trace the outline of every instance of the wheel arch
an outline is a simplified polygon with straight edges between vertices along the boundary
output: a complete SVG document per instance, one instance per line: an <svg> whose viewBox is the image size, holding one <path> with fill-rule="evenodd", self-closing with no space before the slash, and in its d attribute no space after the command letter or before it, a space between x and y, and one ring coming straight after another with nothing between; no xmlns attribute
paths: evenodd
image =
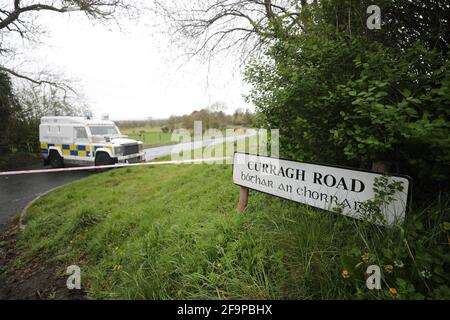
<svg viewBox="0 0 450 320"><path fill-rule="evenodd" d="M48 156L46 157L50 157L51 152L57 152L61 158L64 158L63 154L61 149L57 147L50 147L48 150Z"/></svg>
<svg viewBox="0 0 450 320"><path fill-rule="evenodd" d="M113 158L112 151L110 149L106 148L99 148L94 151L95 153L95 158L96 158L98 154L103 152L107 154L111 158Z"/></svg>
<svg viewBox="0 0 450 320"><path fill-rule="evenodd" d="M105 155L109 158L110 162L109 164L113 164L117 163L117 158L112 157L110 153L106 151L96 151L95 157L94 160L95 165L99 164L98 163L98 157L101 155Z"/></svg>

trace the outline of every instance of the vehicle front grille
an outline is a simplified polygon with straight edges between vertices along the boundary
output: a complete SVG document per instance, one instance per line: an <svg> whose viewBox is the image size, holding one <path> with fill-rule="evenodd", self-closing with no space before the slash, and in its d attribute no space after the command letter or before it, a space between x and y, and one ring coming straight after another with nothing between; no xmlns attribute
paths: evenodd
<svg viewBox="0 0 450 320"><path fill-rule="evenodd" d="M124 145L124 156L135 154L138 154L139 152L139 145L137 144L132 144L128 145Z"/></svg>

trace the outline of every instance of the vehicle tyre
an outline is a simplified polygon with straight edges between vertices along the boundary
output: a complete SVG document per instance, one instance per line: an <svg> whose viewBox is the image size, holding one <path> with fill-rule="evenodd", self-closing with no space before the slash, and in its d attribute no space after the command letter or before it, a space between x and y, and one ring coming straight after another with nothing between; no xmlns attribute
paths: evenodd
<svg viewBox="0 0 450 320"><path fill-rule="evenodd" d="M112 158L106 153L105 152L101 152L97 154L95 161L95 166L102 166L115 164Z"/></svg>
<svg viewBox="0 0 450 320"><path fill-rule="evenodd" d="M48 160L52 168L60 168L64 166L63 158L61 157L57 151L51 151L49 156L49 160Z"/></svg>

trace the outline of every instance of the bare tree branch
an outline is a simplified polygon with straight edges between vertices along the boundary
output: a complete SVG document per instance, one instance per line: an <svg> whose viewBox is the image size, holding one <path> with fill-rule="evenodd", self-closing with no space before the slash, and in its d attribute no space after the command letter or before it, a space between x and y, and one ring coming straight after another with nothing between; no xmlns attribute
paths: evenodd
<svg viewBox="0 0 450 320"><path fill-rule="evenodd" d="M25 80L30 82L38 86L44 85L48 85L62 90L65 92L70 91L76 95L76 91L69 85L67 81L59 81L48 79L35 79L29 76L24 75L14 70L1 66L0 67L0 71L6 72L7 73L17 78ZM50 77L54 79L56 77Z"/></svg>
<svg viewBox="0 0 450 320"><path fill-rule="evenodd" d="M24 40L36 44L39 40L39 36L44 32L44 28L34 22L40 17L40 13L45 12L52 12L60 14L75 12L84 13L88 18L103 21L108 21L115 18L119 12L129 13L134 9L133 0L26 0L6 0L10 3L0 5L0 57L9 54L12 58L16 58L12 43L17 43L14 37L18 36ZM15 69L7 67L7 64L0 62L0 71L6 72L14 77L25 80L37 86L46 85L51 86L66 91L70 91L74 92L74 89L64 82L49 74L42 78L42 73L37 77L25 75L21 72Z"/></svg>
<svg viewBox="0 0 450 320"><path fill-rule="evenodd" d="M83 12L89 17L96 19L108 19L114 16L118 8L125 9L130 9L130 4L123 0L70 0L48 1L42 0L42 1L24 6L20 6L21 0L14 0L14 5L12 9L8 10L3 9L0 11L3 15L0 19L0 30L5 28L15 21L19 19L20 15L28 12L51 11L59 13L62 13L78 11Z"/></svg>
<svg viewBox="0 0 450 320"><path fill-rule="evenodd" d="M254 47L260 49L272 41L305 30L301 20L301 9L308 5L306 1L294 0L194 0L185 5L175 4L166 0L157 0L156 3L162 16L166 18L168 24L171 28L174 42L179 42L186 46L191 56L204 54L209 57L225 50L236 50L241 53L241 57L248 57L249 52L255 53Z"/></svg>

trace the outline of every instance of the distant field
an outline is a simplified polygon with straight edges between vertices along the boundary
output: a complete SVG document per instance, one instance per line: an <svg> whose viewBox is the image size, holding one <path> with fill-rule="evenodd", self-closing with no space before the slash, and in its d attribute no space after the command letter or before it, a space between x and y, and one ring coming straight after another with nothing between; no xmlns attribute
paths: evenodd
<svg viewBox="0 0 450 320"><path fill-rule="evenodd" d="M152 147L178 143L171 140L172 133L163 133L160 127L136 127L132 128L120 128L122 134L128 135L132 139L144 142L145 147ZM227 131L222 130L222 134L225 136Z"/></svg>
<svg viewBox="0 0 450 320"><path fill-rule="evenodd" d="M120 128L121 132L126 135L133 139L144 142L144 145L147 147L165 145L175 143L171 141L171 133L163 133L160 127L139 127L135 128Z"/></svg>

